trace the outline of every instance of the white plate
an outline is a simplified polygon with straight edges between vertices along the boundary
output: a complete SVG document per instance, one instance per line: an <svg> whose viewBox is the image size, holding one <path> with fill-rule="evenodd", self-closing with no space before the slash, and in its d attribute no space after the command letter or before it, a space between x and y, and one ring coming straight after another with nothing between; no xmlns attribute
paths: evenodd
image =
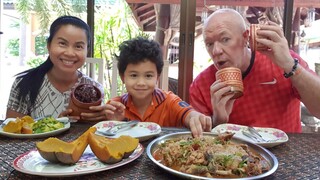
<svg viewBox="0 0 320 180"><path fill-rule="evenodd" d="M211 132L216 134L218 133L229 132L233 132L235 133L234 137L257 144L267 148L270 148L288 141L288 137L286 133L281 130L274 128L267 128L255 127L255 128L262 136L265 140L269 140L271 142L257 142L242 134L242 131L245 131L249 133L248 128L247 126L238 125L234 124L227 123L225 124L221 124L215 127Z"/></svg>
<svg viewBox="0 0 320 180"><path fill-rule="evenodd" d="M26 174L36 175L50 177L59 177L74 176L88 174L107 170L115 168L129 163L138 158L142 154L144 150L143 145L139 144L135 151L127 158L117 163L109 165L102 162L98 160L91 150L90 146L87 147L79 161L73 165L66 165L55 163L51 163L41 157L41 156L37 150L32 150L28 152L17 157L13 162L13 166L16 170Z"/></svg>
<svg viewBox="0 0 320 180"><path fill-rule="evenodd" d="M117 138L122 135L129 135L135 138L138 138L140 142L143 141L147 140L161 133L161 128L158 124L151 122L140 122L135 126L131 128L126 128L122 130L119 130L117 134L114 136L107 136L101 133L98 132L100 131L104 131L115 125L124 122L118 121L103 121L94 125L97 129L96 134L102 135L107 137L110 138Z"/></svg>
<svg viewBox="0 0 320 180"><path fill-rule="evenodd" d="M0 127L0 135L1 135L13 138L43 138L53 136L61 133L69 129L70 127L70 122L69 122L65 124L64 123L64 127L53 131L43 133L33 134L22 134L12 133L4 132L2 127ZM12 119L15 120L15 118ZM61 119L59 118L58 118L56 119Z"/></svg>

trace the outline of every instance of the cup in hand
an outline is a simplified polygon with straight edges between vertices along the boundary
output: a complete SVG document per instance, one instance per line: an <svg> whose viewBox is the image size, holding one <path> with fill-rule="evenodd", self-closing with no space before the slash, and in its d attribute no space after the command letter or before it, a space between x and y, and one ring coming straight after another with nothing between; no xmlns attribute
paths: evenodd
<svg viewBox="0 0 320 180"><path fill-rule="evenodd" d="M258 36L256 32L259 28L260 30L260 24L251 24L250 27L250 35L249 40L250 46L253 51L263 51L268 50L268 47L262 44L257 42L256 40L257 36L259 38L261 38L261 36Z"/></svg>
<svg viewBox="0 0 320 180"><path fill-rule="evenodd" d="M224 68L217 71L216 73L216 77L217 81L219 78L223 83L224 81L227 85L231 86L231 91L225 94L226 95L230 94L234 94L232 98L233 99L235 99L241 97L243 94L243 88L244 90L242 79L242 74L240 69L233 67L227 67L229 68Z"/></svg>
<svg viewBox="0 0 320 180"><path fill-rule="evenodd" d="M72 109L74 111L68 115L73 116L79 116L82 112L86 113L93 112L88 108L91 106L97 106L101 105L103 97L103 94L98 87L95 86L90 84L79 84L71 93L70 97L71 97L69 104L68 109Z"/></svg>

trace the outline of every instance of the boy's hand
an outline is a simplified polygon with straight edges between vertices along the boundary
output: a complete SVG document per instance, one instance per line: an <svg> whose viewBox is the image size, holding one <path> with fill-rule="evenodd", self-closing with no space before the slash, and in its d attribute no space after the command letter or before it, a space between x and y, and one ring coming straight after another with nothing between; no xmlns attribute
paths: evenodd
<svg viewBox="0 0 320 180"><path fill-rule="evenodd" d="M212 128L212 122L211 117L204 115L195 111L191 112L190 112L186 120L186 126L191 130L193 137L198 137L202 136L203 132L210 132Z"/></svg>
<svg viewBox="0 0 320 180"><path fill-rule="evenodd" d="M122 103L115 101L111 101L106 104L105 116L106 116L108 120L123 120L125 117L125 111L126 107Z"/></svg>

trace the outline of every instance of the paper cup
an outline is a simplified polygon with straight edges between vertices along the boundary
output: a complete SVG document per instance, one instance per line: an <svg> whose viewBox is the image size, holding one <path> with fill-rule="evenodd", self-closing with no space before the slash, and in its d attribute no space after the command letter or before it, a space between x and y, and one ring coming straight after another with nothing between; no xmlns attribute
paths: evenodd
<svg viewBox="0 0 320 180"><path fill-rule="evenodd" d="M268 50L268 47L263 45L263 44L257 42L256 39L257 37L261 38L261 36L258 36L256 32L257 29L260 29L260 25L258 24L251 24L250 27L250 35L249 39L250 43L250 46L253 51L263 51Z"/></svg>
<svg viewBox="0 0 320 180"><path fill-rule="evenodd" d="M235 95L231 98L233 99L241 97L243 94L243 88L244 90L242 79L242 74L240 69L232 67L228 67L217 71L216 73L216 77L217 81L219 79L224 82L226 82L227 85L231 86L231 91L224 95L233 94Z"/></svg>

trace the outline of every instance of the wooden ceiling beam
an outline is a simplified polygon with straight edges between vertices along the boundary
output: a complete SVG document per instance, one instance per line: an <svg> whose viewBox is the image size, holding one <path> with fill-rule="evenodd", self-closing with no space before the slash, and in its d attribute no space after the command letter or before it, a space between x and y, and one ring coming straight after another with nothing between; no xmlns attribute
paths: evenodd
<svg viewBox="0 0 320 180"><path fill-rule="evenodd" d="M229 6L247 6L266 7L283 7L284 5L284 0L206 0L206 6L210 5ZM129 3L147 3L156 4L154 3L163 4L180 4L181 0L126 0L128 4ZM320 8L320 5L319 0L294 0L294 7L308 7ZM198 7L203 7L204 5L204 0L197 0L196 5Z"/></svg>
<svg viewBox="0 0 320 180"><path fill-rule="evenodd" d="M137 11L143 11L147 9L153 8L154 5L152 4L144 4L136 8Z"/></svg>
<svg viewBox="0 0 320 180"><path fill-rule="evenodd" d="M156 15L156 13L153 9L153 11L149 11L142 13L140 12L138 13L140 21L142 21L150 17L152 17Z"/></svg>
<svg viewBox="0 0 320 180"><path fill-rule="evenodd" d="M148 17L143 19L142 18L140 22L143 24L145 24L151 21L152 21L152 22L156 20L156 17L155 16L152 16Z"/></svg>
<svg viewBox="0 0 320 180"><path fill-rule="evenodd" d="M156 23L156 19L153 20L145 24L144 25L143 27L144 31L156 32L155 31L157 30L155 29Z"/></svg>
<svg viewBox="0 0 320 180"><path fill-rule="evenodd" d="M148 8L150 9L145 9L142 11L138 11L137 9L137 15L140 16L146 16L155 15L155 9L153 8Z"/></svg>

